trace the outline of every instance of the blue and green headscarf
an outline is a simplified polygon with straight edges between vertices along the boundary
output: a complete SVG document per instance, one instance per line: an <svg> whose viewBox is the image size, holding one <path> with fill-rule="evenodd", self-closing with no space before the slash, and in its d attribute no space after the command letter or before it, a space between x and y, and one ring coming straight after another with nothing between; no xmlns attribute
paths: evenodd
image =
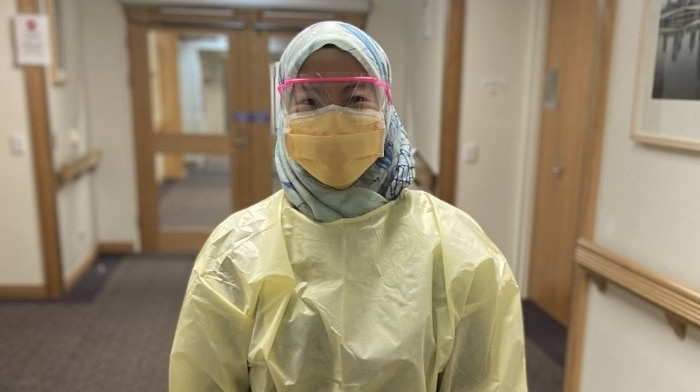
<svg viewBox="0 0 700 392"><path fill-rule="evenodd" d="M384 157L380 158L349 188L342 190L333 189L321 183L310 175L299 165L288 157L284 144L285 113L280 113L276 126L277 140L275 155L275 166L286 196L290 203L303 213L315 220L325 222L362 215L398 197L403 189L409 186L414 178L414 165L412 155L412 148L393 104L388 104L384 110L387 131L384 147ZM279 83L297 76L298 71L308 56L325 45L333 45L351 54L362 64L369 75L391 84L391 73L389 60L385 53L375 40L357 27L346 23L334 21L318 22L300 32L288 45L282 55L276 77Z"/></svg>

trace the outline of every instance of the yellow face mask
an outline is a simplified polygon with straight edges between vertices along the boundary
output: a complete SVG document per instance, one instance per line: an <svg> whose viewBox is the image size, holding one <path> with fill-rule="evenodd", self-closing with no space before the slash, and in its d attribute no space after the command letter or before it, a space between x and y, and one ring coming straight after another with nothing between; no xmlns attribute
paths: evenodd
<svg viewBox="0 0 700 392"><path fill-rule="evenodd" d="M334 105L330 105L321 109L310 112L294 113L287 116L284 137L288 156L319 181L335 189L345 189L357 181L360 177L379 157L383 157L385 132L385 125L383 112L369 109L352 109Z"/></svg>

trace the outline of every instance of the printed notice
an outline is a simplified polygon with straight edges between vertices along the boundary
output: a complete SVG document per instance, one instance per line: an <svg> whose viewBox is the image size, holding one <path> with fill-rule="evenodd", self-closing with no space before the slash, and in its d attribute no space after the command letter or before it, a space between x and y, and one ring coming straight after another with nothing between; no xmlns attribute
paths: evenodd
<svg viewBox="0 0 700 392"><path fill-rule="evenodd" d="M14 19L15 46L16 54L16 61L18 65L50 65L51 61L51 49L49 35L48 20L46 15L36 14L18 14Z"/></svg>

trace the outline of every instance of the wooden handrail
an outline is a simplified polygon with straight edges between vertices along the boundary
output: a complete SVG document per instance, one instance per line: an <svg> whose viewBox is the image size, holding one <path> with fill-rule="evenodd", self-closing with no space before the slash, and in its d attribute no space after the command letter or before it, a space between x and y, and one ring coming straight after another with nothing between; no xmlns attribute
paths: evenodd
<svg viewBox="0 0 700 392"><path fill-rule="evenodd" d="M101 153L99 150L95 150L62 165L55 174L57 188L59 188L71 181L79 177L83 174L96 168L101 158Z"/></svg>
<svg viewBox="0 0 700 392"><path fill-rule="evenodd" d="M604 289L604 282L611 282L623 288L649 302L659 307L665 312L669 323L680 338L684 338L688 324L700 328L700 292L629 259L625 258L586 239L579 239L575 254L576 263L586 270L592 279L598 283L598 287Z"/></svg>

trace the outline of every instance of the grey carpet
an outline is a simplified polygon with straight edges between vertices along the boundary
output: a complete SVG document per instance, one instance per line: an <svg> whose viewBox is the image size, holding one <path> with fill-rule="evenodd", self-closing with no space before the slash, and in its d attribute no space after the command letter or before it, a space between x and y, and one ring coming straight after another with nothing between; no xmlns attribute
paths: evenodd
<svg viewBox="0 0 700 392"><path fill-rule="evenodd" d="M205 230L211 230L224 218L230 214L231 208L231 178L228 159L216 156L209 156L200 164L188 164L187 169L187 177L181 180L170 180L163 183L159 188L159 218L161 226L173 228L201 228Z"/></svg>
<svg viewBox="0 0 700 392"><path fill-rule="evenodd" d="M167 180L159 186L158 198L159 202L159 222L161 226L171 228L201 228L205 230L211 230L227 216L231 213L232 190L231 185L232 180L229 167L229 159L225 157L213 156L207 156L202 164L188 164L186 178L179 180ZM276 174L271 174L272 192L279 190L281 186Z"/></svg>
<svg viewBox="0 0 700 392"><path fill-rule="evenodd" d="M154 392L167 391L168 356L176 322L193 259L193 255L140 255L126 257L121 260L100 259L96 265L64 300L53 302L0 302L0 392L112 392L139 391ZM562 383L562 366L532 340L527 339L527 364L530 392L560 392Z"/></svg>
<svg viewBox="0 0 700 392"><path fill-rule="evenodd" d="M562 365L557 363L549 356L536 344L530 339L526 339L526 361L529 392L561 392L563 388L563 370Z"/></svg>
<svg viewBox="0 0 700 392"><path fill-rule="evenodd" d="M169 350L186 283L192 264L192 257L172 257L167 260L144 257L130 257L115 265L115 269L92 301L62 301L54 303L0 303L0 392L46 391L60 392L135 391L166 391Z"/></svg>

